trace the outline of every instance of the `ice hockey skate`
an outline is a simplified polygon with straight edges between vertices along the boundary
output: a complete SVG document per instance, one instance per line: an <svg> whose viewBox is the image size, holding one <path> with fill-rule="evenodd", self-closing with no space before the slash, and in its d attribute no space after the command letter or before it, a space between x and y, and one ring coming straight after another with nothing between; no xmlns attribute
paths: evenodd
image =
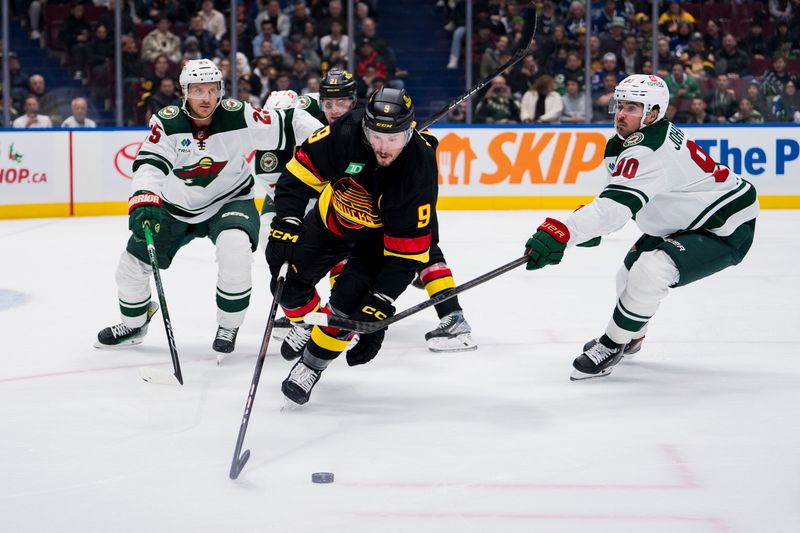
<svg viewBox="0 0 800 533"><path fill-rule="evenodd" d="M292 324L291 328L283 341L281 348L281 354L283 358L289 361L296 359L302 354L305 347L311 336L311 328L303 325Z"/></svg>
<svg viewBox="0 0 800 533"><path fill-rule="evenodd" d="M319 378L322 371L309 367L301 359L293 367L288 376L282 383L281 389L285 397L291 402L298 405L302 405L308 402L312 390Z"/></svg>
<svg viewBox="0 0 800 533"><path fill-rule="evenodd" d="M609 375L615 365L619 363L623 356L623 345L618 345L613 348L609 347L600 340L592 344L590 340L591 346L573 361L573 371L569 380L576 381Z"/></svg>
<svg viewBox="0 0 800 533"><path fill-rule="evenodd" d="M97 336L97 341L94 345L95 348L102 349L113 349L131 346L141 344L147 332L150 321L160 307L156 302L151 301L148 308L146 320L144 325L138 328L131 328L122 323L113 326L107 327L100 331Z"/></svg>
<svg viewBox="0 0 800 533"><path fill-rule="evenodd" d="M273 324L272 338L276 340L281 341L287 336L292 326L291 322L287 317L283 316L276 319Z"/></svg>
<svg viewBox="0 0 800 533"><path fill-rule="evenodd" d="M219 326L216 333L216 336L212 344L212 349L218 352L217 359L217 364L219 364L223 361L227 354L231 353L235 348L236 339L239 328L226 328Z"/></svg>
<svg viewBox="0 0 800 533"><path fill-rule="evenodd" d="M441 319L440 323L437 328L425 334L425 338L427 342L429 350L435 352L448 352L471 351L477 349L477 344L471 339L471 329L464 317L462 311L453 311Z"/></svg>
<svg viewBox="0 0 800 533"><path fill-rule="evenodd" d="M632 359L641 349L643 341L645 337L644 335L640 337L633 339L625 345L623 352L623 357L628 359ZM599 341L599 337L587 342L583 347L583 351L585 352L595 345Z"/></svg>

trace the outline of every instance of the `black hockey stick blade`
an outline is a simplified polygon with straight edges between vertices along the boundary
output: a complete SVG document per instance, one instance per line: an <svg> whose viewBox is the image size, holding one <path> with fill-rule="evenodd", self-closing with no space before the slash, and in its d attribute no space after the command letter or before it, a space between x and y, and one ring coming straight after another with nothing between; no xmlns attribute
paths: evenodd
<svg viewBox="0 0 800 533"><path fill-rule="evenodd" d="M249 459L251 454L249 448L241 452L258 386L274 324L275 318L288 271L289 263L285 262L281 267L278 274L272 304L269 311L268 319L248 394L244 411L241 421L229 474L230 479L236 480Z"/></svg>
<svg viewBox="0 0 800 533"><path fill-rule="evenodd" d="M385 320L370 322L358 321L343 317L322 313L307 313L304 318L304 323L326 327L330 327L368 334L385 328L392 324L427 308L440 303L522 265L528 261L527 254L498 268L462 284L448 291L443 292L429 299L392 316Z"/></svg>
<svg viewBox="0 0 800 533"><path fill-rule="evenodd" d="M524 47L518 48L513 56L507 62L500 66L492 73L461 95L453 99L435 114L420 125L415 128L421 132L440 119L462 102L467 100L487 86L495 78L524 58L530 50L532 46L538 23L538 14L534 2L530 2L528 7L527 18L524 32L520 39L521 43L526 43Z"/></svg>

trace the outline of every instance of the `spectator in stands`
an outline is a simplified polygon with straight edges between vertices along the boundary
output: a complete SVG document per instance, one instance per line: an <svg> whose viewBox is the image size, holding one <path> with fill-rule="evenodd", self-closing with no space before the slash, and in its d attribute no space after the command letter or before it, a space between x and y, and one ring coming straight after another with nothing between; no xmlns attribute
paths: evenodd
<svg viewBox="0 0 800 533"><path fill-rule="evenodd" d="M455 4L450 13L450 19L444 29L453 32L451 43L449 61L446 68L450 70L454 70L458 69L458 65L462 50L465 33L465 23L466 11L465 0L455 0ZM467 52L467 57L470 55Z"/></svg>
<svg viewBox="0 0 800 533"><path fill-rule="evenodd" d="M354 23L357 35L362 29L363 24L366 19L371 17L371 9L370 5L363 1L361 1L356 3L356 8L355 19Z"/></svg>
<svg viewBox="0 0 800 533"><path fill-rule="evenodd" d="M62 128L96 128L96 123L91 119L87 118L88 112L88 105L86 99L82 97L77 97L72 100L71 105L72 115L63 121L61 125Z"/></svg>
<svg viewBox="0 0 800 533"><path fill-rule="evenodd" d="M790 0L769 0L768 6L770 17L777 21L788 21L792 19L793 13L793 2Z"/></svg>
<svg viewBox="0 0 800 533"><path fill-rule="evenodd" d="M231 54L232 52L230 38L226 35L219 41L219 45L216 56L213 60L216 63L222 59L231 59ZM251 71L250 64L246 55L242 51L237 51L236 56L236 66L238 75L250 76Z"/></svg>
<svg viewBox="0 0 800 533"><path fill-rule="evenodd" d="M520 120L524 123L560 123L563 104L561 97L555 90L555 84L554 80L550 75L544 74L538 78L530 88L524 95L520 107Z"/></svg>
<svg viewBox="0 0 800 533"><path fill-rule="evenodd" d="M593 123L608 124L613 123L613 116L609 111L609 106L614 97L615 88L618 83L617 76L612 73L608 73L603 78L603 86L597 97L595 97L593 108Z"/></svg>
<svg viewBox="0 0 800 533"><path fill-rule="evenodd" d="M642 62L640 73L650 75L654 73L653 71L653 67L652 60L650 59L644 59Z"/></svg>
<svg viewBox="0 0 800 533"><path fill-rule="evenodd" d="M356 74L359 76L363 76L365 70L368 65L374 65L378 76L385 78L387 77L387 68L384 61L372 47L371 41L367 40L362 41L359 47L356 68Z"/></svg>
<svg viewBox="0 0 800 533"><path fill-rule="evenodd" d="M486 50L493 47L498 37L491 31L491 25L486 21L481 21L477 23L477 34L473 40L472 60L474 64L479 64L481 57Z"/></svg>
<svg viewBox="0 0 800 533"><path fill-rule="evenodd" d="M799 47L795 38L790 29L789 23L784 20L780 20L777 25L776 30L769 42L769 51L770 55L780 54L786 57L790 57L797 51Z"/></svg>
<svg viewBox="0 0 800 533"><path fill-rule="evenodd" d="M67 51L68 63L74 74L74 79L82 79L82 70L86 57L86 47L91 35L91 27L84 17L85 12L84 5L80 3L75 3L70 9L70 14L63 23L58 34L59 39L65 46Z"/></svg>
<svg viewBox="0 0 800 533"><path fill-rule="evenodd" d="M699 97L694 97L691 101L689 109L688 116L685 120L686 123L701 124L712 123L717 122L717 118L707 113L705 101Z"/></svg>
<svg viewBox="0 0 800 533"><path fill-rule="evenodd" d="M571 78L573 78L577 80L582 91L585 86L585 70L583 66L583 59L579 53L574 51L572 51L567 54L565 65L557 75L557 78L563 76L564 80Z"/></svg>
<svg viewBox="0 0 800 533"><path fill-rule="evenodd" d="M181 45L180 40L176 35L169 31L171 23L167 16L163 15L159 19L155 29L146 35L142 42L142 58L147 62L154 62L158 56L163 55L171 62L177 64L181 57Z"/></svg>
<svg viewBox="0 0 800 533"><path fill-rule="evenodd" d="M447 123L464 123L466 120L466 109L467 104L464 100L457 105L452 108L448 113L446 119L445 119Z"/></svg>
<svg viewBox="0 0 800 533"><path fill-rule="evenodd" d="M58 95L58 91L47 91L45 83L45 78L41 75L35 74L29 77L28 86L28 92L37 98L37 103L39 112L49 117L59 114L60 100Z"/></svg>
<svg viewBox="0 0 800 533"><path fill-rule="evenodd" d="M312 71L320 71L321 60L318 54L313 50L307 50L304 45L302 37L298 34L294 34L285 42L286 51L282 60L284 65L292 65L296 56L299 55L303 55L309 70Z"/></svg>
<svg viewBox="0 0 800 533"><path fill-rule="evenodd" d="M706 50L715 55L722 49L722 31L720 26L716 20L709 19L706 23L704 38Z"/></svg>
<svg viewBox="0 0 800 533"><path fill-rule="evenodd" d="M763 32L763 28L761 22L757 19L753 19L750 23L748 34L740 41L740 48L749 56L753 59L758 59L762 60L769 56L769 46Z"/></svg>
<svg viewBox="0 0 800 533"><path fill-rule="evenodd" d="M264 20L269 20L272 22L275 33L284 39L289 37L291 29L291 21L288 16L281 12L280 5L278 0L269 0L266 2L266 6L257 16L255 22L256 27L260 27L260 23Z"/></svg>
<svg viewBox="0 0 800 533"><path fill-rule="evenodd" d="M362 22L361 30L357 34L360 38L355 42L360 42L364 39L369 39L373 47L378 53L387 62L387 66L392 74L396 63L396 58L393 50L389 47L384 39L378 35L376 21L370 17L366 17Z"/></svg>
<svg viewBox="0 0 800 533"><path fill-rule="evenodd" d="M545 57L562 60L562 64L567 61L568 54L576 49L575 43L569 41L565 27L562 25L557 25L554 29L549 39L545 39L541 47L541 55ZM599 40L597 51L599 54Z"/></svg>
<svg viewBox="0 0 800 533"><path fill-rule="evenodd" d="M773 98L771 108L770 119L775 122L800 122L800 93L797 92L796 83L794 80L788 80L784 86L782 94Z"/></svg>
<svg viewBox="0 0 800 533"><path fill-rule="evenodd" d="M15 108L18 104L20 107L29 91L28 86L29 77L20 67L17 54L13 52L8 52L8 63L10 79L10 96ZM0 58L0 65L2 65L2 61Z"/></svg>
<svg viewBox="0 0 800 533"><path fill-rule="evenodd" d="M701 33L695 32L691 37L689 43L689 47L680 59L684 64L688 73L699 79L706 79L714 76L715 70L715 63L714 56L705 49L705 42Z"/></svg>
<svg viewBox="0 0 800 533"><path fill-rule="evenodd" d="M570 3L568 15L564 21L564 25L567 32L568 39L573 40L577 40L585 35L586 31L586 23L585 8L583 3L577 0Z"/></svg>
<svg viewBox="0 0 800 533"><path fill-rule="evenodd" d="M312 52L318 56L317 52L320 48L319 43L319 37L316 33L316 29L314 25L311 21L307 21L303 28L303 32L301 36L305 54Z"/></svg>
<svg viewBox="0 0 800 533"><path fill-rule="evenodd" d="M679 110L688 107L689 102L694 98L700 95L699 85L696 79L692 76L686 74L685 69L682 63L678 62L672 66L671 73L665 80L667 86L670 94L670 101L676 104Z"/></svg>
<svg viewBox="0 0 800 533"><path fill-rule="evenodd" d="M136 125L134 114L136 107L136 89L142 87L142 83L147 77L147 68L140 55L137 43L133 37L123 36L122 41L122 62L123 96L123 116L127 125Z"/></svg>
<svg viewBox="0 0 800 533"><path fill-rule="evenodd" d="M82 69L91 74L93 78L108 69L115 54L115 43L111 37L106 26L102 25L97 25L94 32L94 38L86 45L85 64Z"/></svg>
<svg viewBox="0 0 800 533"><path fill-rule="evenodd" d="M602 53L612 53L619 57L623 46L625 25L625 19L620 16L613 19L609 28L609 32L600 36L601 43L600 46Z"/></svg>
<svg viewBox="0 0 800 533"><path fill-rule="evenodd" d="M331 63L347 58L347 54L350 47L350 40L348 36L343 33L343 24L335 19L330 22L330 33L320 38L321 58Z"/></svg>
<svg viewBox="0 0 800 533"><path fill-rule="evenodd" d="M124 36L134 36L135 24L132 14L132 8L133 2L123 2L123 8L121 16L121 34ZM100 14L97 20L97 25L102 25L106 27L113 41L115 24L115 12L116 2L109 0L106 4L108 10ZM96 0L94 5L101 5Z"/></svg>
<svg viewBox="0 0 800 533"><path fill-rule="evenodd" d="M688 50L690 38L692 33L690 24L682 21L679 25L677 34L670 39L670 49L673 55L677 58L679 58Z"/></svg>
<svg viewBox="0 0 800 533"><path fill-rule="evenodd" d="M310 75L307 81L306 87L303 88L302 94L306 94L317 93L319 92L320 84L320 77L316 75Z"/></svg>
<svg viewBox="0 0 800 533"><path fill-rule="evenodd" d="M596 72L603 69L603 55L600 51L600 41L598 35L591 35L590 40L590 72Z"/></svg>
<svg viewBox="0 0 800 533"><path fill-rule="evenodd" d="M250 44L257 33L252 20L248 19L245 12L245 5L239 4L238 9L239 13L236 26L237 42L242 44L238 48L247 56L250 61L254 59L252 47L248 45Z"/></svg>
<svg viewBox="0 0 800 533"><path fill-rule="evenodd" d="M648 15L640 12L635 14L634 18L635 24L635 31L638 47L644 57L651 57L653 48L652 35L652 21Z"/></svg>
<svg viewBox="0 0 800 533"><path fill-rule="evenodd" d="M203 20L203 27L214 35L218 42L222 37L226 33L227 29L225 17L220 12L215 9L213 0L203 0L200 11L197 13Z"/></svg>
<svg viewBox="0 0 800 533"><path fill-rule="evenodd" d="M203 54L200 50L198 39L194 35L189 35L184 38L182 45L182 61L194 60L203 58Z"/></svg>
<svg viewBox="0 0 800 533"><path fill-rule="evenodd" d="M762 114L758 110L754 109L752 102L746 97L739 100L738 111L728 120L732 123L763 123L764 119Z"/></svg>
<svg viewBox="0 0 800 533"><path fill-rule="evenodd" d="M157 91L148 98L146 106L146 120L149 122L150 117L164 107L171 105L181 106L181 98L176 94L174 78L169 77L165 77L160 80Z"/></svg>
<svg viewBox="0 0 800 533"><path fill-rule="evenodd" d="M284 54L285 52L284 42L282 37L274 32L274 23L268 19L264 19L260 25L260 33L253 40L252 44L254 57L258 58L262 55L261 48L262 41L270 42L273 50L280 54Z"/></svg>
<svg viewBox="0 0 800 533"><path fill-rule="evenodd" d="M745 52L738 47L737 41L734 35L730 33L726 33L723 37L722 49L716 57L716 66L717 72L725 72L731 77L741 78L750 76L750 59Z"/></svg>
<svg viewBox="0 0 800 533"><path fill-rule="evenodd" d="M641 65L644 58L637 45L637 41L636 36L632 34L627 34L623 40L623 44L619 54L622 70L628 75L637 74L641 72Z"/></svg>
<svg viewBox="0 0 800 533"><path fill-rule="evenodd" d="M293 12L290 16L290 31L289 35L298 34L303 34L307 22L311 22L313 25L313 21L307 8L305 0L295 0Z"/></svg>
<svg viewBox="0 0 800 533"><path fill-rule="evenodd" d="M40 0L32 0L28 6L27 12L28 14L28 20L30 31L29 36L31 40L41 40L41 19L42 5L44 2Z"/></svg>
<svg viewBox="0 0 800 533"><path fill-rule="evenodd" d="M618 69L617 62L617 56L613 53L609 52L603 55L602 68L594 73L592 80L592 89L594 93L602 90L604 77L609 74L613 75L617 78L618 82L623 80L625 78L625 74Z"/></svg>
<svg viewBox="0 0 800 533"><path fill-rule="evenodd" d="M197 43L198 50L200 53L201 58L209 59L213 58L216 53L218 45L216 37L210 32L203 27L203 18L196 14L190 18L189 24L189 28L183 36L183 41L181 46L181 50L185 55L187 46L187 39L193 36Z"/></svg>
<svg viewBox="0 0 800 533"><path fill-rule="evenodd" d="M294 60L290 77L290 88L299 94L302 92L303 87L305 87L307 80L311 73L309 71L304 57L302 54L298 54Z"/></svg>
<svg viewBox="0 0 800 533"><path fill-rule="evenodd" d="M261 100L251 92L251 85L247 78L240 77L237 83L237 88L238 94L236 98L242 102L246 102L255 107L261 107Z"/></svg>
<svg viewBox="0 0 800 533"><path fill-rule="evenodd" d="M762 77L761 88L763 94L768 97L780 95L783 91L785 84L791 80L795 80L796 76L787 71L787 65L785 57L778 53L773 59L772 66L772 70L767 71Z"/></svg>
<svg viewBox="0 0 800 533"><path fill-rule="evenodd" d="M669 40L664 37L659 37L657 43L657 55L659 67L666 69L669 72L672 66L678 59L673 54L669 47Z"/></svg>
<svg viewBox="0 0 800 533"><path fill-rule="evenodd" d="M591 120L590 114L591 110L588 108L585 95L581 89L579 81L575 78L568 77L565 81L566 93L561 97L563 109L561 119L563 123L585 123Z"/></svg>
<svg viewBox="0 0 800 533"><path fill-rule="evenodd" d="M730 81L728 76L725 72L716 74L714 91L706 95L704 99L707 105L707 109L710 114L716 117L719 122L727 122L736 111L738 104L734 90L730 86Z"/></svg>
<svg viewBox="0 0 800 533"><path fill-rule="evenodd" d="M331 33L331 23L334 21L338 21L343 28L347 26L346 17L344 16L342 0L330 0L328 6L328 10L326 15L320 19L317 29L317 33L320 35L326 35Z"/></svg>
<svg viewBox="0 0 800 533"><path fill-rule="evenodd" d="M46 115L39 114L39 103L36 95L30 95L24 99L24 113L11 123L13 128L48 128L52 127L52 123L50 117Z"/></svg>
<svg viewBox="0 0 800 533"><path fill-rule="evenodd" d="M752 103L754 110L758 112L761 116L765 118L769 116L770 107L765 96L761 91L758 83L753 82L748 85L746 90L745 97Z"/></svg>
<svg viewBox="0 0 800 533"><path fill-rule="evenodd" d="M262 102L264 102L270 89L269 69L272 65L270 58L265 56L262 56L256 60L254 69L249 79L250 81L252 93Z"/></svg>
<svg viewBox="0 0 800 533"><path fill-rule="evenodd" d="M617 4L616 0L604 0L602 9L599 11L598 15L593 17L593 33L601 34L610 32L615 18L622 20L622 27L624 30L625 24L622 12L617 9Z"/></svg>
<svg viewBox="0 0 800 533"><path fill-rule="evenodd" d="M509 45L509 40L507 36L499 36L492 48L487 48L481 58L479 69L479 74L481 78L486 78L502 64L501 57L506 51Z"/></svg>
<svg viewBox="0 0 800 533"><path fill-rule="evenodd" d="M503 123L503 124L519 122L520 117L519 112L519 107L511 95L510 88L507 86L505 76L500 75L492 81L490 87L485 96L481 99L476 108L475 113L476 122L487 123Z"/></svg>
<svg viewBox="0 0 800 533"><path fill-rule="evenodd" d="M668 9L660 17L658 21L658 26L662 33L669 37L672 37L678 34L679 24L683 22L690 24L690 31L694 26L695 21L694 17L683 9L679 1L674 0L669 3Z"/></svg>
<svg viewBox="0 0 800 533"><path fill-rule="evenodd" d="M515 98L521 98L523 95L539 76L538 67L532 54L528 54L512 69L507 78L507 83L511 91Z"/></svg>
<svg viewBox="0 0 800 533"><path fill-rule="evenodd" d="M285 72L281 72L277 74L275 82L275 86L274 90L279 91L283 91L291 89L291 79L289 75Z"/></svg>

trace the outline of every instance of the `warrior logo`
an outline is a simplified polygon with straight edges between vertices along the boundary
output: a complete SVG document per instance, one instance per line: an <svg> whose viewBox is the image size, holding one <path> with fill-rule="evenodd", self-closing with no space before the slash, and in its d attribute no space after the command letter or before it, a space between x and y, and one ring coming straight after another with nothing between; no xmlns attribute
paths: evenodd
<svg viewBox="0 0 800 533"><path fill-rule="evenodd" d="M213 180L217 178L228 161L216 162L209 157L202 157L198 163L188 166L175 169L173 172L175 176L184 181L186 185L190 186L207 187Z"/></svg>
<svg viewBox="0 0 800 533"><path fill-rule="evenodd" d="M372 198L363 187L350 178L345 178L336 182L333 186L331 205L336 214L337 221L342 227L350 229L358 229L362 227L377 228L384 226L382 220L372 209Z"/></svg>

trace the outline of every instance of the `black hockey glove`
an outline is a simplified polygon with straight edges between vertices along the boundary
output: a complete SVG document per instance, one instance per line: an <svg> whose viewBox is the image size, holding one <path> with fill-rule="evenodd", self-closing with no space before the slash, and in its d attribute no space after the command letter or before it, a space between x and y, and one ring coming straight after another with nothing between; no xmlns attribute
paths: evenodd
<svg viewBox="0 0 800 533"><path fill-rule="evenodd" d="M294 217L280 218L275 217L272 221L268 242L265 253L267 262L273 274L276 275L278 270L283 263L287 261L293 263L301 247L304 233L304 228L300 220Z"/></svg>
<svg viewBox="0 0 800 533"><path fill-rule="evenodd" d="M134 193L129 199L129 228L137 239L144 240L145 238L143 226L145 222L149 222L153 233L158 233L160 229L161 215L161 198L157 195L149 191L141 190Z"/></svg>
<svg viewBox="0 0 800 533"><path fill-rule="evenodd" d="M395 313L395 308L388 297L379 293L370 292L362 299L357 312L350 317L359 321L378 321L387 319ZM367 363L375 357L380 349L386 333L386 328L375 332L367 334L361 334L358 343L346 352L346 359L349 366L354 366Z"/></svg>
<svg viewBox="0 0 800 533"><path fill-rule="evenodd" d="M552 218L548 218L538 227L537 231L526 243L526 249L528 250L529 258L526 267L527 270L533 270L541 268L548 265L554 265L559 263L563 257L564 251L569 238L569 229L561 222Z"/></svg>

